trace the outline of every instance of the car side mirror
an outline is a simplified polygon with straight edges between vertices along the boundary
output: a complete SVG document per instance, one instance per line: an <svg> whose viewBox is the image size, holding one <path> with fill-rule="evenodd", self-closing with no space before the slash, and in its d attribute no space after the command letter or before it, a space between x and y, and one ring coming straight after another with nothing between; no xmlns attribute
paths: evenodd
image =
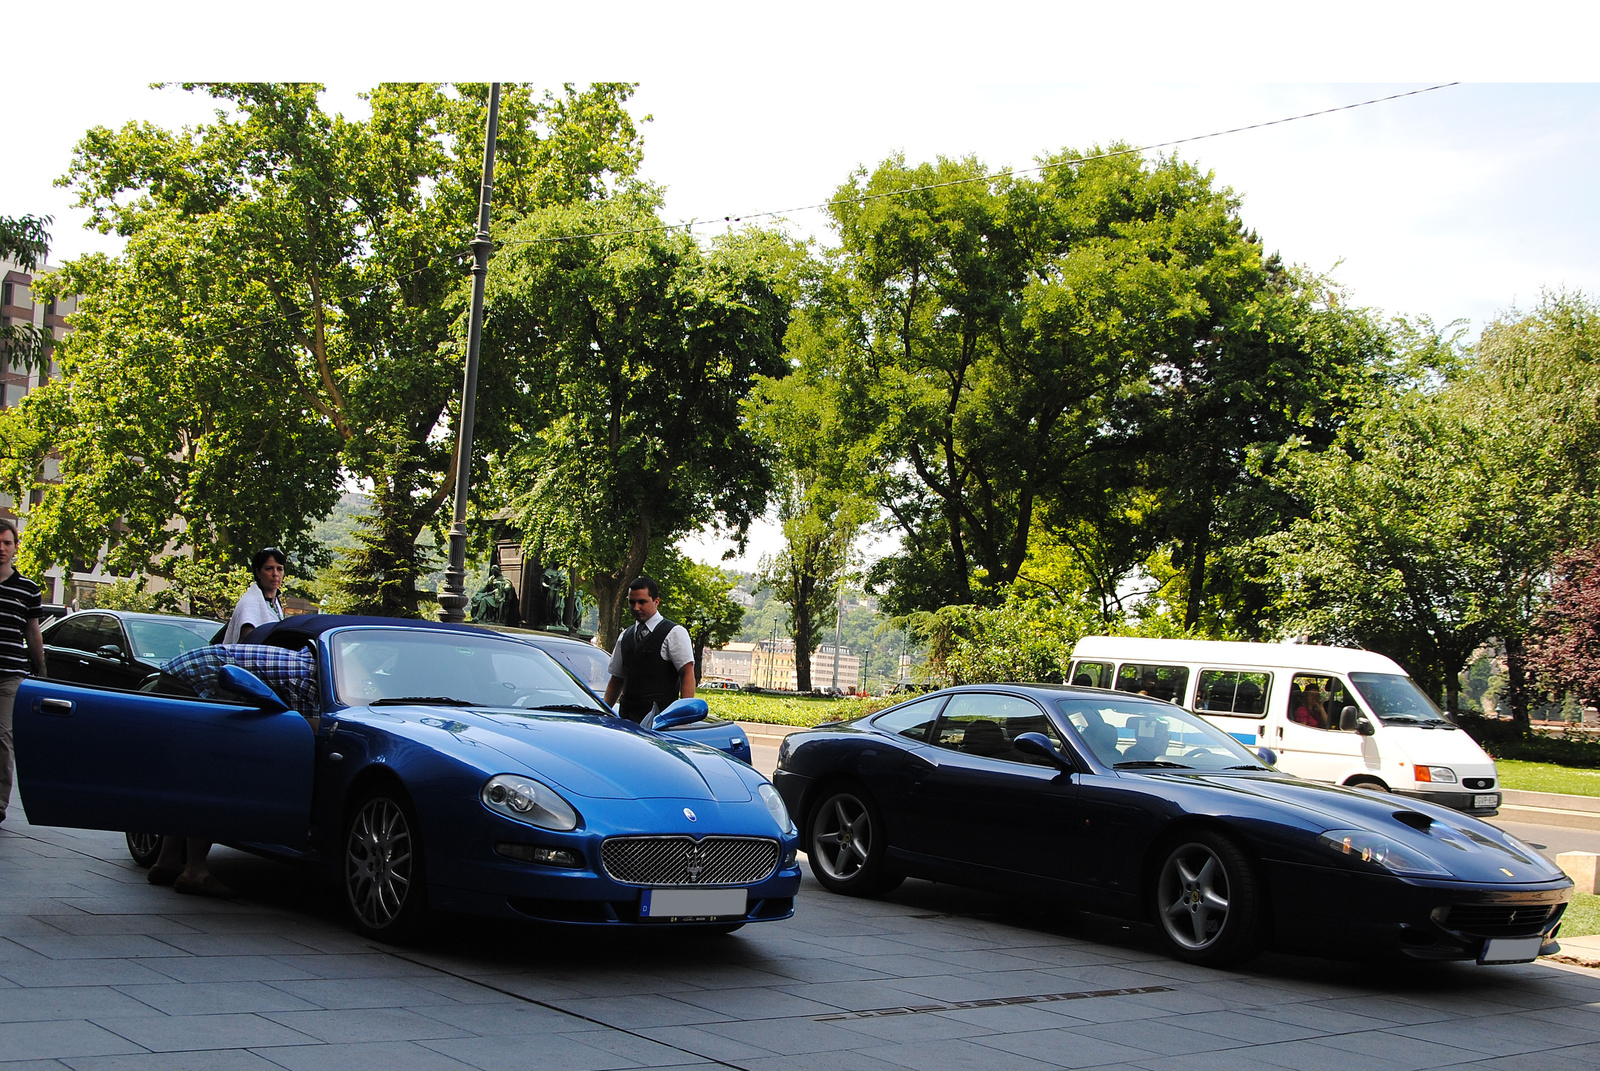
<svg viewBox="0 0 1600 1071"><path fill-rule="evenodd" d="M1357 723L1360 717L1359 709L1353 705L1346 705L1341 709L1340 716L1339 729L1346 732L1357 731Z"/></svg>
<svg viewBox="0 0 1600 1071"><path fill-rule="evenodd" d="M1068 772L1073 772L1077 768L1069 759L1055 748L1044 734L1036 732L1025 732L1017 736L1012 742L1014 748L1023 754L1043 758L1052 764Z"/></svg>
<svg viewBox="0 0 1600 1071"><path fill-rule="evenodd" d="M95 653L99 657L104 659L122 661L127 659L121 648L114 644L105 644L98 648Z"/></svg>
<svg viewBox="0 0 1600 1071"><path fill-rule="evenodd" d="M1256 750L1256 756L1264 763L1269 766L1275 766L1278 757L1273 749L1266 747L1261 747Z"/></svg>
<svg viewBox="0 0 1600 1071"><path fill-rule="evenodd" d="M264 713L280 713L288 711L289 707L267 684L251 673L237 666L227 665L222 668L218 675L219 690L229 695L252 702Z"/></svg>
<svg viewBox="0 0 1600 1071"><path fill-rule="evenodd" d="M1364 715L1359 715L1355 722L1355 731L1360 735L1369 737L1375 735L1375 727L1371 721Z"/></svg>
<svg viewBox="0 0 1600 1071"><path fill-rule="evenodd" d="M708 716L709 708L705 700L696 698L676 700L655 715L649 726L652 730L665 731L703 720Z"/></svg>

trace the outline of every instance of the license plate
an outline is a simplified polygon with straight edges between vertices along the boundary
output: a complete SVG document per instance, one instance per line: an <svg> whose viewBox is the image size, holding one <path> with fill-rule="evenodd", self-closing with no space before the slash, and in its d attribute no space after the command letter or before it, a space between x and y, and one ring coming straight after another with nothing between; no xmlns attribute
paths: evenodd
<svg viewBox="0 0 1600 1071"><path fill-rule="evenodd" d="M1525 938L1493 938L1486 940L1483 950L1478 960L1478 964L1498 964L1531 962L1537 958L1544 939L1538 936Z"/></svg>
<svg viewBox="0 0 1600 1071"><path fill-rule="evenodd" d="M1499 806L1500 798L1498 794L1492 793L1488 794L1480 794L1473 797L1474 801L1473 805L1475 809L1493 809Z"/></svg>
<svg viewBox="0 0 1600 1071"><path fill-rule="evenodd" d="M640 912L641 919L676 922L710 920L731 917L743 917L747 912L747 890L743 888L723 888L719 889L646 889L642 892Z"/></svg>

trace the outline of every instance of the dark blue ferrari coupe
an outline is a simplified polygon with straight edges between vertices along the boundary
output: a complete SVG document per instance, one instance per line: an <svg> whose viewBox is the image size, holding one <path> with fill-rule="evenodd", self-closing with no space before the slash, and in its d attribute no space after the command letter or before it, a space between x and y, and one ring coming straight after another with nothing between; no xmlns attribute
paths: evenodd
<svg viewBox="0 0 1600 1071"><path fill-rule="evenodd" d="M1525 962L1558 950L1554 940L1574 883L1531 847L1484 822L1422 800L1303 781L1284 774L1200 717L1170 704L1123 692L1041 685L974 685L939 691L856 720L787 736L773 781L800 825L810 867L820 884L837 893L880 896L909 876L1006 891L1028 889L1095 912L1151 921L1173 956L1202 965L1233 966L1269 945L1282 950L1353 956L1402 954L1423 959Z"/></svg>
<svg viewBox="0 0 1600 1071"><path fill-rule="evenodd" d="M209 838L269 855L324 862L337 879L354 926L372 936L396 940L410 933L430 908L510 918L619 926L696 926L726 933L748 922L788 918L799 883L796 829L772 784L734 754L749 752L739 727L704 719L704 702L681 700L644 729L618 718L560 662L528 641L468 627L319 616L286 620L251 639L314 653L320 711L295 712L261 680L233 665L220 671L227 697L213 700L34 679L24 681L15 706L19 783L30 823L84 828L157 831Z"/></svg>

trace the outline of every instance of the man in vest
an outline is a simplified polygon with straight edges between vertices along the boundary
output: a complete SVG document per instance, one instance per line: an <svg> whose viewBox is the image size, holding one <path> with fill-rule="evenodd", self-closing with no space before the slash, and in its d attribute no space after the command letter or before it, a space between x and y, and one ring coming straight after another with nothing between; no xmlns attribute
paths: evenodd
<svg viewBox="0 0 1600 1071"><path fill-rule="evenodd" d="M621 716L637 723L680 698L692 698L695 693L695 670L691 640L686 629L660 615L660 586L652 579L641 575L629 585L628 606L636 622L622 633L613 651L609 667L610 677L604 698L607 704L615 706Z"/></svg>

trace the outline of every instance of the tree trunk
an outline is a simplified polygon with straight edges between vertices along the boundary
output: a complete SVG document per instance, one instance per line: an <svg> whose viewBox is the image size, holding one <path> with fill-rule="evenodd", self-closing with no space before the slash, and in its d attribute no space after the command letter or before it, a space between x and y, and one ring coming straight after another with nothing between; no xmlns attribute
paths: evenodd
<svg viewBox="0 0 1600 1071"><path fill-rule="evenodd" d="M1508 635L1503 638L1506 653L1507 675L1507 696L1510 704L1513 723L1525 734L1530 728L1528 685L1526 667L1526 651L1523 638L1515 635Z"/></svg>
<svg viewBox="0 0 1600 1071"><path fill-rule="evenodd" d="M650 521L642 518L636 525L628 555L621 569L595 574L591 580L591 589L596 599L598 616L597 632L601 646L608 652L612 650L624 626L628 585L641 574L649 549Z"/></svg>

